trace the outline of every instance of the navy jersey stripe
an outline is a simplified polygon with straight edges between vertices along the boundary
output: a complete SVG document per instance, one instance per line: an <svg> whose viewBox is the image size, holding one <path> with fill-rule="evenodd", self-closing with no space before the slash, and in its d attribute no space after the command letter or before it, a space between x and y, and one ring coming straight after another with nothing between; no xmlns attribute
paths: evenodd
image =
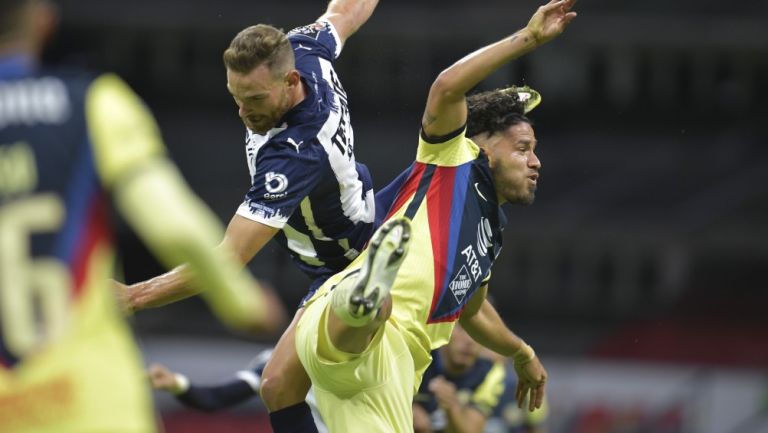
<svg viewBox="0 0 768 433"><path fill-rule="evenodd" d="M428 191L434 174L436 169L436 165L426 165L418 186L413 198L411 202L406 210L404 215L409 218L413 219Z"/></svg>

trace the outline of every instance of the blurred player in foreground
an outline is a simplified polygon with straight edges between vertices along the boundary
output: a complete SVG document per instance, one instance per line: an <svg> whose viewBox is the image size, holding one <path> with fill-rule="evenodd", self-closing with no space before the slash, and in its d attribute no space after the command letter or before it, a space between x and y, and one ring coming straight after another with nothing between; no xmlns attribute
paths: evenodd
<svg viewBox="0 0 768 433"><path fill-rule="evenodd" d="M0 431L17 433L154 432L155 428L151 396L134 342L107 282L112 273L113 245L107 207L110 197L127 220L167 266L188 262L197 285L208 288L206 298L218 316L232 326L251 329L265 326L269 320L265 302L256 282L240 270L232 252L213 250L222 232L217 220L188 189L173 164L164 156L164 147L153 118L138 97L115 74L95 75L86 72L45 70L38 65L42 45L55 26L56 15L51 5L39 0L0 0Z"/></svg>
<svg viewBox="0 0 768 433"><path fill-rule="evenodd" d="M528 89L508 89L482 93L466 99L467 92L499 67L558 36L577 14L570 11L574 0L552 1L538 9L525 28L502 40L471 53L441 73L431 87L427 101L415 164L394 182L400 187L385 222L374 234L367 249L346 270L330 278L307 303L296 329L296 350L312 381L319 410L331 432L409 432L413 430L412 400L431 358L430 352L447 343L456 320L478 342L500 354L514 359L518 380L516 396L519 403L529 398L529 411L542 405L547 374L530 346L509 330L485 298L491 265L499 253L505 218L501 203L532 204L541 164L534 152L537 144L531 123L523 114L539 102L538 94Z"/></svg>
<svg viewBox="0 0 768 433"><path fill-rule="evenodd" d="M235 250L242 263L248 263L272 237L290 253L295 264L312 279L306 299L330 276L344 269L361 251L372 233L375 211L372 183L367 167L355 162L354 140L345 91L333 66L344 44L370 17L378 0L332 0L316 23L296 28L286 34L271 26L261 24L247 28L236 36L224 54L228 88L239 108L239 115L246 127L246 150L252 186L229 224L222 242ZM304 402L310 383L299 362L294 345L294 325L302 313L301 307L281 338L264 372L261 395L270 413L270 421L275 433L316 431L309 407ZM129 286L118 285L129 310L160 306L196 294L195 288L189 286L186 267L181 266L161 276Z"/></svg>

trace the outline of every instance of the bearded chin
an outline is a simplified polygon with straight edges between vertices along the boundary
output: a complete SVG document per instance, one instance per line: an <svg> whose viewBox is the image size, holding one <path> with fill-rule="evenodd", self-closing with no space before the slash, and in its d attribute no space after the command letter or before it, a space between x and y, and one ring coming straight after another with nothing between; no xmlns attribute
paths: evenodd
<svg viewBox="0 0 768 433"><path fill-rule="evenodd" d="M535 197L535 189L527 190L523 192L512 195L513 196L507 199L511 203L525 206L533 204Z"/></svg>
<svg viewBox="0 0 768 433"><path fill-rule="evenodd" d="M529 194L520 201L520 204L525 205L530 205L534 203L535 199L535 191L531 191Z"/></svg>

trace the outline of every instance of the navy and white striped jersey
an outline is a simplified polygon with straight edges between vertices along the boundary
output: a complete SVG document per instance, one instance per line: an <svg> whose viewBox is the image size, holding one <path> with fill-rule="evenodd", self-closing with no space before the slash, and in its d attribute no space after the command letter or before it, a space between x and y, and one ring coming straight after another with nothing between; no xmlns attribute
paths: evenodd
<svg viewBox="0 0 768 433"><path fill-rule="evenodd" d="M372 233L375 211L372 183L367 167L356 162L353 152L354 134L351 126L346 94L333 67L333 62L339 55L342 47L336 30L330 22L319 22L291 30L287 35L294 49L296 64L308 96L284 115L279 124L265 135L256 134L249 130L246 137L246 150L252 185L236 214L281 230L275 239L290 251L293 259L306 274L315 279L326 277L344 269L359 253Z"/></svg>

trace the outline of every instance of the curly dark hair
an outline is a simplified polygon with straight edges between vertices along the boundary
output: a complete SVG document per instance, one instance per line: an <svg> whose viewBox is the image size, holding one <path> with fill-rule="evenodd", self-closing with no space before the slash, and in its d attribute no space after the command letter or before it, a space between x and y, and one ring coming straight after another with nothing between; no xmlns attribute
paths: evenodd
<svg viewBox="0 0 768 433"><path fill-rule="evenodd" d="M467 100L468 110L467 131L466 136L472 137L485 133L489 135L499 132L503 132L511 126L524 122L532 124L531 120L525 116L523 103L519 99L518 93L507 88L481 92L468 96Z"/></svg>

